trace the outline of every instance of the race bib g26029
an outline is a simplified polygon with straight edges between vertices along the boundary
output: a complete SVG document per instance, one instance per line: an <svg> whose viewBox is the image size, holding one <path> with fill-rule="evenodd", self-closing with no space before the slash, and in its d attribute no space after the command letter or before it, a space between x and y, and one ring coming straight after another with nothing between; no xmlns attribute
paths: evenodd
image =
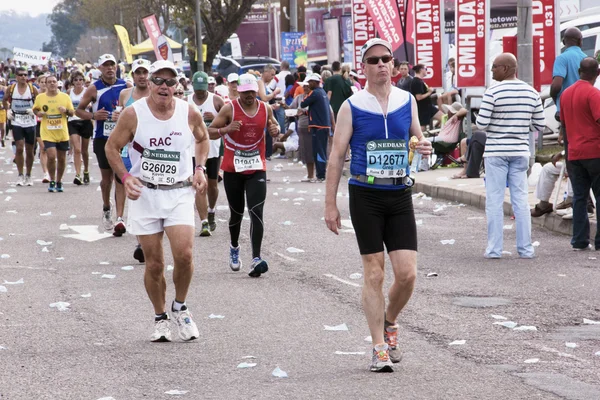
<svg viewBox="0 0 600 400"><path fill-rule="evenodd" d="M175 184L179 168L180 158L180 152L159 150L144 149L141 161L141 177L144 181L155 184L170 185Z"/></svg>
<svg viewBox="0 0 600 400"><path fill-rule="evenodd" d="M408 165L408 154L406 140L376 140L368 142L366 147L367 151L367 162L366 175L381 178L397 178L405 176Z"/></svg>

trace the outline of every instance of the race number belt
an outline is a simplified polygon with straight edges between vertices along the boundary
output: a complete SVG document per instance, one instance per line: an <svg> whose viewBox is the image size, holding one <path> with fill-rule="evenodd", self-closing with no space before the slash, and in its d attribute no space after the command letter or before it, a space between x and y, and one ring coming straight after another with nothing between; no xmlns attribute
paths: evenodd
<svg viewBox="0 0 600 400"><path fill-rule="evenodd" d="M105 137L109 137L112 132L115 128L116 126L116 122L110 121L104 121L103 126L103 134Z"/></svg>
<svg viewBox="0 0 600 400"><path fill-rule="evenodd" d="M14 115L15 121L18 125L31 125L35 124L35 121L34 116L26 113L20 114L15 113Z"/></svg>
<svg viewBox="0 0 600 400"><path fill-rule="evenodd" d="M407 187L412 187L415 182L414 178L409 176L405 176L401 178L377 178L372 176L360 175L353 175L353 178L362 183L367 183L371 185L394 186L398 186L403 185Z"/></svg>
<svg viewBox="0 0 600 400"><path fill-rule="evenodd" d="M408 152L405 140L376 140L374 141L369 141L366 146L367 152L367 158L366 175L381 178L401 178L406 176L406 170L408 166Z"/></svg>
<svg viewBox="0 0 600 400"><path fill-rule="evenodd" d="M180 162L180 152L172 151L165 151L161 149L154 150L148 149L144 149L142 153L141 164L141 179L149 183L157 185L171 185L175 184Z"/></svg>
<svg viewBox="0 0 600 400"><path fill-rule="evenodd" d="M260 151L257 149L251 151L235 150L234 155L234 166L236 172L242 172L256 170L263 170L263 162L260 156Z"/></svg>
<svg viewBox="0 0 600 400"><path fill-rule="evenodd" d="M49 130L61 130L63 129L62 122L62 116L61 114L58 114L54 115L47 115L47 121L46 128Z"/></svg>

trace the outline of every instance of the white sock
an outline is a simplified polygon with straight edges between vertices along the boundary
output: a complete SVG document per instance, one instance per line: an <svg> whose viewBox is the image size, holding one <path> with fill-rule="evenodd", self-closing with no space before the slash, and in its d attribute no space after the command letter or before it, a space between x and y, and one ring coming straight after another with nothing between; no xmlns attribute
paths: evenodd
<svg viewBox="0 0 600 400"><path fill-rule="evenodd" d="M172 308L173 311L181 311L182 307L186 305L186 303L185 302L181 303L175 300L173 303Z"/></svg>
<svg viewBox="0 0 600 400"><path fill-rule="evenodd" d="M208 213L215 213L215 209L213 208L208 208Z"/></svg>
<svg viewBox="0 0 600 400"><path fill-rule="evenodd" d="M202 223L208 223L208 221L209 220L205 219L200 222Z"/></svg>

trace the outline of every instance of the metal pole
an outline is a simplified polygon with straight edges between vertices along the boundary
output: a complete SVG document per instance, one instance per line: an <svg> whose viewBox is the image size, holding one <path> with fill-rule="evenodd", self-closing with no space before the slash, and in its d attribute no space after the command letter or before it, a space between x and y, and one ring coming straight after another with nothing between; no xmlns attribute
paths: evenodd
<svg viewBox="0 0 600 400"><path fill-rule="evenodd" d="M197 57L197 71L204 71L203 60L203 56L202 33L202 25L200 7L200 0L196 0L196 35Z"/></svg>
<svg viewBox="0 0 600 400"><path fill-rule="evenodd" d="M271 23L272 19L271 15L272 11L272 7L270 3L269 2L268 9L268 33L269 53L269 57L272 57L272 34L271 29L272 25Z"/></svg>
<svg viewBox="0 0 600 400"><path fill-rule="evenodd" d="M290 0L289 5L290 3L290 15L289 13L290 21L290 32L297 32L298 30L298 13L297 15L298 9L297 0Z"/></svg>
<svg viewBox="0 0 600 400"><path fill-rule="evenodd" d="M518 0L517 7L517 58L519 62L518 69L518 78L533 87L533 37L532 14L532 0ZM529 138L530 146L530 158L529 162L530 168L535 162L535 156L536 148L534 142L534 134L532 131ZM543 132L538 132L538 143L543 142Z"/></svg>

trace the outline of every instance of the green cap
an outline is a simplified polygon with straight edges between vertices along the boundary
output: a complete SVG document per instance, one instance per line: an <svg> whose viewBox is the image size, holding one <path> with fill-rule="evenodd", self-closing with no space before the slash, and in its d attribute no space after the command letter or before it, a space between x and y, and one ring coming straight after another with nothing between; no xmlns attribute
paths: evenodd
<svg viewBox="0 0 600 400"><path fill-rule="evenodd" d="M193 89L196 90L208 90L208 77L207 73L199 71L193 75L192 79Z"/></svg>

